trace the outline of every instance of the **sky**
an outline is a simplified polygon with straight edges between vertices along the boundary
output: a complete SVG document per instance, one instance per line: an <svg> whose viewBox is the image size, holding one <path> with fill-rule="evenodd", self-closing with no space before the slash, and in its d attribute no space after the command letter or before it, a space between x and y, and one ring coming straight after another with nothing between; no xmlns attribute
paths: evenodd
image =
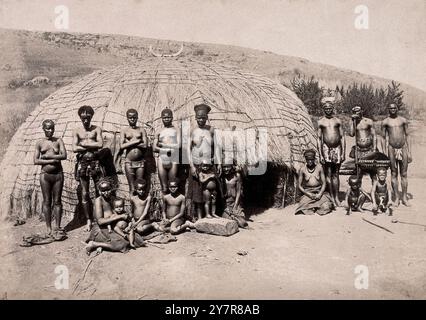
<svg viewBox="0 0 426 320"><path fill-rule="evenodd" d="M124 0L120 1L108 0L0 0L0 27L4 28L47 31L59 31L131 35L152 38L234 45L270 51L280 54L302 57L311 60L408 83L426 91L426 0L249 0ZM69 13L69 30L59 30L54 26L59 17L54 7L65 4ZM368 28L356 28L356 22L363 22L362 26ZM368 13L368 27L365 18ZM361 4L363 11L358 11Z"/></svg>

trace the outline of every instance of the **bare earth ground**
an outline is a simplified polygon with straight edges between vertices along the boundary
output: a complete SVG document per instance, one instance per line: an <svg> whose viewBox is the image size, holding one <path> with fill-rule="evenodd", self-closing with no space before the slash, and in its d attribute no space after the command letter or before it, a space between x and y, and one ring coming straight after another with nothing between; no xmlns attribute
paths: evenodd
<svg viewBox="0 0 426 320"><path fill-rule="evenodd" d="M295 216L293 212L294 206L282 210L272 209L252 217L251 230L243 230L229 238L213 236L191 232L180 235L177 242L165 245L149 246L125 254L105 252L95 257L89 265L90 258L86 256L82 242L86 235L82 228L69 232L69 240L28 248L21 248L18 244L23 235L44 231L44 223L34 220L18 227L2 224L0 231L2 245L0 249L0 296L6 299L18 298L53 299L220 299L376 299L415 299L426 298L426 228L418 226L391 223L391 217L381 215L374 217L370 212L345 216L342 208L325 217L313 216ZM412 208L399 207L393 219L426 224L424 195L425 177L424 169L426 149L425 130L421 123L416 126L413 156L415 160L410 169L409 191L413 195ZM367 266L369 273L369 288L365 290L355 289L354 282L356 277L355 268L358 264ZM65 265L69 270L69 290L57 290L54 285L57 275L54 271L58 265ZM363 221L362 216L392 230L394 235ZM238 255L237 251L247 251L247 256ZM370 183L366 177L364 183L367 190Z"/></svg>

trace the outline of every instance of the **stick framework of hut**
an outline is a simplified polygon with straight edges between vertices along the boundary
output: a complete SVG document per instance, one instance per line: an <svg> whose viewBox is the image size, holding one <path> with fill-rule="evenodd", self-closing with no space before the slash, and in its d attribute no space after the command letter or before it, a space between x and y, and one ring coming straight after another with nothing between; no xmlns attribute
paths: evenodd
<svg viewBox="0 0 426 320"><path fill-rule="evenodd" d="M44 136L40 126L44 119L49 118L55 121L56 135L62 138L69 153L68 158L63 164L65 179L63 195L63 204L64 218L70 218L75 214L78 201L76 191L79 183L74 179L75 157L71 150L73 128L82 125L76 111L83 105L90 105L96 110L92 123L103 128L104 144L114 152L118 146L120 129L127 125L126 109L135 108L139 114L139 120L146 129L152 144L154 133L162 128L160 114L163 107L170 107L174 113L174 123L178 124L180 120L191 120L191 127L195 126L193 106L199 103L207 103L212 109L209 115L210 124L219 129L228 129L234 126L239 129L268 128L268 168L275 167L286 168L283 172L294 171L303 163L303 150L316 147L316 135L310 118L304 105L291 90L266 77L242 71L233 67L175 57L152 57L139 62L94 72L60 89L41 102L20 127L12 138L1 165L0 181L2 186L0 193L1 216L6 217L11 215L25 217L40 214L42 199L39 182L40 166L33 165L33 154L36 141ZM119 183L118 195L126 198L128 191L125 175L119 175ZM151 172L154 181L158 181L156 173Z"/></svg>

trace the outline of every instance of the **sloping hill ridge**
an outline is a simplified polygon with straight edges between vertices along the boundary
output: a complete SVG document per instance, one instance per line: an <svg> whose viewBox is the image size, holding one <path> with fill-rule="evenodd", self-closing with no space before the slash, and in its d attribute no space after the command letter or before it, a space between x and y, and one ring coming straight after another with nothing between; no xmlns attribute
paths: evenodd
<svg viewBox="0 0 426 320"><path fill-rule="evenodd" d="M4 52L0 53L0 68L1 72L0 85L3 89L12 79L29 79L34 76L41 75L49 77L56 88L68 82L74 77L84 75L96 69L140 59L151 55L148 48L152 46L156 52L167 53L177 52L182 42L151 39L119 35L108 35L40 32L0 29L0 39L3 44ZM317 78L324 87L334 89L336 85L348 85L354 82L371 83L374 87L387 86L391 80L319 63L314 63L302 58L275 54L271 52L233 46L198 43L184 43L184 49L181 56L187 56L203 61L209 61L236 66L242 69L265 75L288 86L290 81L295 75L300 74ZM405 102L416 117L426 114L422 108L426 103L426 92L412 86L402 83L401 87L405 93Z"/></svg>

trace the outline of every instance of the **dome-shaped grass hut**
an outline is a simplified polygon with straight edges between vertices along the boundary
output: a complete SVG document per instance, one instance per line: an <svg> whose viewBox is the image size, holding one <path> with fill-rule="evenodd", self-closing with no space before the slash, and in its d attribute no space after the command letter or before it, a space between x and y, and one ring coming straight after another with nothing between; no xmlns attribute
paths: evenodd
<svg viewBox="0 0 426 320"><path fill-rule="evenodd" d="M1 164L1 216L6 217L12 215L27 217L41 213L42 198L39 183L40 166L33 165L33 154L37 140L44 137L41 127L42 121L50 117L56 124L55 135L62 138L68 151L68 158L63 164L65 179L63 194L63 203L64 217L73 217L78 201L76 193L78 183L74 178L75 156L72 152L72 133L74 128L82 125L76 111L83 105L90 105L96 110L92 123L103 128L104 140L112 149L116 144L121 127L127 126L126 109L133 108L139 111L139 120L147 129L148 134L152 140L154 132L162 127L160 112L166 106L174 110L174 121L188 119L195 124L193 108L195 104L203 102L211 106L210 123L216 128L268 128L268 169L275 166L292 170L296 169L303 162L302 151L309 147L315 147L316 135L310 118L304 105L291 90L268 78L239 70L232 67L180 58L152 57L131 65L120 66L94 72L60 89L43 101L39 105L19 128L13 137ZM127 193L127 181L123 175L119 175L120 187L118 192Z"/></svg>

